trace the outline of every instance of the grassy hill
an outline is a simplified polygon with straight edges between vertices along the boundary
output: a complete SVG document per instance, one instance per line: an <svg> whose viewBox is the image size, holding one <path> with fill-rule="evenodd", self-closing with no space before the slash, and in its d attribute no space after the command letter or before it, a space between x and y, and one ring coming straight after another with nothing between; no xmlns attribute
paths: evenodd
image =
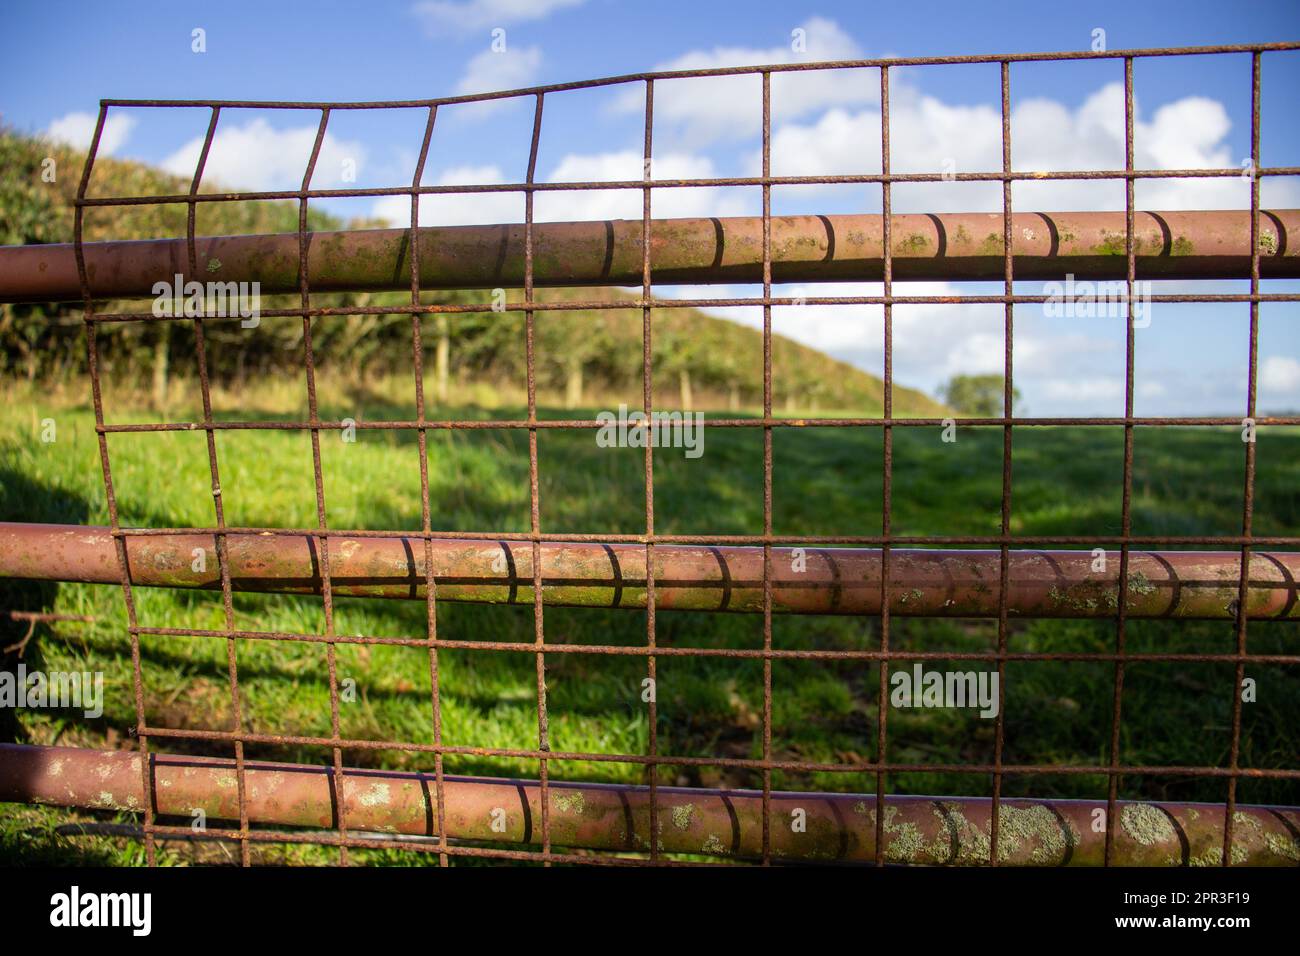
<svg viewBox="0 0 1300 956"><path fill-rule="evenodd" d="M757 330L691 309L666 309L653 312L655 403L697 408L753 409L762 403L762 336ZM642 367L642 317L637 309L537 313L537 371L542 400L572 408L582 404L640 403ZM72 207L85 155L67 147L0 129L0 245L72 241ZM425 318L433 390L445 401L453 389L490 404L517 399L525 382L524 317L516 312ZM879 414L883 406L882 380L782 336L773 336L774 407L789 413L832 409L866 415ZM331 317L317 321L312 336L325 365L350 385L382 383L388 376L409 383L411 324L408 315ZM84 368L84 341L77 307L0 305L0 370L31 379L56 379ZM119 382L152 387L155 406L166 406L171 377L192 374L193 334L188 323L119 325L102 331L106 366ZM215 322L210 328L210 372L218 384L235 385L255 376L291 373L301 366L301 323L294 319L269 320L254 334ZM91 208L84 219L86 240L184 237L187 217L183 204ZM295 202L224 202L199 205L195 228L201 235L288 232L298 228ZM142 196L187 192L188 181L142 163L106 158L97 159L89 195ZM410 303L406 292L314 295L316 304L381 306ZM946 407L915 390L895 386L894 403L898 415L945 415ZM542 302L628 298L617 289L539 290ZM312 229L370 228L376 223L359 219L346 224L319 209L308 211ZM486 302L486 292L426 293L425 302ZM263 308L293 307L295 296L263 298ZM54 182L43 179L46 159L54 160ZM205 182L203 192L221 188Z"/></svg>

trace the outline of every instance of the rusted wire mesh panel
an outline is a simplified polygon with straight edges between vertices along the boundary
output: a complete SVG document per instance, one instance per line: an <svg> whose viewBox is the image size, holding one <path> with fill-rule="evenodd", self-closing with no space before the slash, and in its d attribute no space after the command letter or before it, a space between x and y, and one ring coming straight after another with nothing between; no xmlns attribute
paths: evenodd
<svg viewBox="0 0 1300 956"><path fill-rule="evenodd" d="M799 857L871 862L1177 864L1206 853L1223 863L1294 863L1300 810L1238 805L1241 778L1300 779L1300 769L1243 768L1241 686L1248 660L1296 665L1300 655L1248 655L1249 620L1296 620L1297 538L1254 535L1256 443L1245 441L1239 535L1142 537L1132 532L1134 432L1139 426L1300 424L1300 417L1256 417L1260 302L1300 300L1300 294L1261 292L1261 279L1300 277L1300 211L1260 209L1260 177L1300 174L1300 168L1260 166L1261 61L1300 44L867 60L640 74L508 92L386 103L103 100L77 195L72 246L0 250L0 301L80 299L109 528L0 527L0 571L9 576L119 583L128 620L139 754L0 749L0 798L137 810L150 864L158 841L184 831L159 820L197 802L236 825L215 834L239 843L244 864L260 840L334 845L345 865L350 847L396 846L437 855L588 864L682 864L681 852L770 862ZM642 411L654 413L651 308L761 306L763 343L762 417L710 420L711 427L762 430L762 533L753 535L681 536L656 531L654 443L644 447L644 531L622 535L549 532L539 502L538 431L550 428L597 429L601 421L538 419L535 316L551 308L642 310ZM1128 320L1123 417L1033 418L1013 414L1015 306L1047 300L1013 292L1015 279L1056 278L1066 272L1125 281L1130 304L1139 278L1249 278L1249 293L1155 295L1154 301L1248 303L1249 369L1244 417L1137 417L1133 322ZM935 301L1004 306L1003 415L965 420L1002 429L999 533L979 536L895 534L892 524L894 430L943 423L893 414L893 307ZM887 662L973 657L997 667L999 692L992 761L923 766L890 759L888 668L881 665L875 759L820 763L774 757L772 661L791 655ZM661 752L655 696L650 695L646 753L565 752L552 748L546 688L548 654L642 656L651 682L661 656L728 655L762 660L761 754L753 758L691 757ZM409 313L416 419L354 423L355 427L414 432L420 457L421 531L330 528L320 441L346 424L319 418L313 328L321 316ZM1174 55L1237 57L1250 63L1250 209L1156 214L1134 209L1134 183L1140 179L1240 177L1242 169L1144 169L1134 166L1134 61ZM303 421L215 421L205 349L206 318L98 311L102 298L145 294L159 277L203 278L218 258L225 278L261 279L267 292L297 293L299 305L262 314L302 323L308 415ZM796 301L774 293L774 283L878 279L880 296L825 296L800 302L883 307L883 416L785 420L773 415L772 308ZM525 313L527 417L498 422L427 418L421 319L494 306L422 304L422 289L500 287L518 290L504 310ZM1012 170L1012 73L1023 62L1082 59L1118 60L1124 71L1125 167L1105 171ZM1035 538L1012 534L1012 428L1056 424L1124 428L1120 534ZM813 426L883 430L883 510L879 534L826 536L773 534L773 430ZM1001 168L976 172L892 173L889 84L899 67L994 63L1000 71ZM1132 661L1234 663L1231 745L1225 766L1133 766L1120 761L1125 666ZM775 72L876 70L882 116L879 174L773 177L771 83ZM1101 660L1114 667L1107 759L1094 765L1015 764L1005 761L1004 672L1010 660ZM744 75L761 79L761 173L753 177L653 179L656 83ZM433 529L429 504L429 431L509 428L528 432L529 530ZM193 321L203 413L198 421L109 425L104 418L97 333L105 322ZM619 85L644 92L643 178L621 182L538 183L535 177L545 104L568 92ZM190 429L204 433L216 522L208 528L125 528L118 515L110 434ZM536 674L536 745L521 749L471 747L443 737L438 653L464 647L533 657ZM317 521L307 528L240 528L227 523L216 434L227 429L276 429L310 436ZM118 108L201 111L208 123L188 193L153 197L86 196L107 118ZM370 642L428 649L432 742L342 736L337 644ZM331 733L317 737L253 733L243 725L237 641L242 639L320 642L327 655ZM299 190L200 194L203 170L225 111L244 108L296 110L319 118ZM533 106L524 181L460 186L421 184L440 107L515 97ZM230 726L177 729L147 723L140 641L163 633L226 641ZM330 119L340 111L414 110L426 121L410 188L311 189ZM746 650L662 647L657 641L657 608L739 611L762 615L762 645ZM1011 616L1097 616L1115 621L1113 652L1102 654L1012 653L1007 640ZM646 639L641 647L570 645L546 638L546 604L644 608ZM793 651L773 647L774 613L870 614L880 621L878 649ZM985 616L997 621L996 649L977 655L897 649L890 622L901 614ZM1128 652L1127 621L1140 617L1219 617L1236 623L1232 653ZM94 207L186 203L185 240L84 243L84 214ZM532 642L451 641L438 634L439 600L532 604ZM194 225L200 203L279 199L299 202L296 235L199 238ZM1070 179L1124 182L1125 212L1048 214L1011 208L1014 182ZM319 594L324 614L320 633L276 633L237 628L231 595L244 588ZM324 236L307 230L313 199L410 195L411 228ZM1001 213L894 216L892 186L946 180L1001 183ZM427 630L404 638L366 638L336 630L335 600L355 594L424 600ZM536 224L533 203L541 191L640 189L640 222ZM772 187L834 183L879 184L883 208L845 217L773 217ZM137 614L137 586L219 589L223 626L206 630L144 627ZM728 221L654 219L655 190L705 187L761 189L762 216ZM419 227L421 196L496 192L524 196L524 222L479 227ZM1104 831L1091 828L1090 804L1003 797L1006 777L1076 774L1108 778ZM1224 783L1221 805L1133 804L1118 799L1122 776L1206 777ZM920 798L889 793L889 774L907 771L951 772L991 778L992 798ZM660 786L660 768L696 765L741 769L761 776L761 790L725 793ZM645 788L552 782L552 763L576 759L645 766ZM507 784L445 775L447 754L536 760L537 780ZM862 795L774 792L773 771L860 773ZM348 767L344 754L366 750L431 754L433 773L413 776ZM934 278L1002 281L1002 295L896 296L894 281ZM246 744L301 744L330 751L327 768L255 764L245 759ZM410 287L409 307L320 307L312 292ZM624 301L539 302L539 286L639 285L640 297ZM656 299L655 284L761 282L759 297ZM812 574L797 586L778 572L793 544L850 545L813 553ZM182 759L158 750L179 740L233 749L233 760ZM775 822L813 804L809 842L794 841ZM951 243L941 258L894 241L903 229ZM1118 570L1099 582L1083 570L1093 547L1109 548ZM189 574L175 556L197 548L215 556L215 572ZM509 830L485 832L483 808L508 802ZM1198 236L1197 255L1171 256L1170 234ZM979 583L953 578L954 568L976 566ZM383 844L377 830L426 838ZM1084 550L1046 553L1016 550L1050 544ZM716 830L732 837L712 848L702 838ZM991 247L960 239L993 231ZM574 845L600 851L580 856L555 852ZM1123 244L1100 256L1095 239Z"/></svg>

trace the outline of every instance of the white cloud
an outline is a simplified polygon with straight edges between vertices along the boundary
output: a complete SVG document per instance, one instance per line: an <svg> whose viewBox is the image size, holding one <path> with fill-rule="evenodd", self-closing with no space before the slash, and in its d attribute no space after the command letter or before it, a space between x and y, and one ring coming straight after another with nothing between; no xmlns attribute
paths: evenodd
<svg viewBox="0 0 1300 956"><path fill-rule="evenodd" d="M658 81L654 89L654 112L657 129L667 126L681 141L694 147L716 140L752 135L761 129L761 78L755 74ZM795 29L804 31L804 49L795 51L793 42L770 48L724 47L692 51L656 66L655 71L697 70L741 66L854 59L862 57L858 44L833 21L816 16ZM878 72L864 69L853 74L840 71L810 71L772 74L771 103L773 122L791 120L829 106L878 101L879 93ZM644 91L641 83L622 89L613 104L619 112L636 113L644 112Z"/></svg>
<svg viewBox="0 0 1300 956"><path fill-rule="evenodd" d="M427 0L414 5L413 10L431 32L453 31L462 33L485 28L503 27L512 23L543 19L555 11L582 5L586 0L461 0Z"/></svg>
<svg viewBox="0 0 1300 956"><path fill-rule="evenodd" d="M891 171L897 173L1000 169L1001 165L1000 120L996 111L986 106L949 106L928 95L908 102L891 103ZM880 173L881 114L873 109L853 113L836 107L808 125L787 124L777 128L772 136L771 169L776 176L826 176ZM890 192L894 212L949 210L974 211L995 211L1001 208L1001 185L994 183L938 183L897 186ZM755 176L761 171L761 156L756 152L750 156L748 166ZM822 187L823 196L844 187Z"/></svg>
<svg viewBox="0 0 1300 956"><path fill-rule="evenodd" d="M425 194L420 197L419 225L475 225L520 222L525 217L522 193L500 192ZM447 169L436 178L433 185L492 185L506 182L498 166L482 166L464 166ZM411 213L409 195L395 195L378 198L371 215L386 220L394 227L409 226Z"/></svg>
<svg viewBox="0 0 1300 956"><path fill-rule="evenodd" d="M643 191L637 189L539 191L536 195L533 221L544 222L642 218ZM520 192L436 193L421 197L420 224L458 225L520 222L524 217L524 199ZM733 191L707 186L654 190L652 214L655 218L756 215L752 196L742 196ZM641 180L642 155L631 150L615 153L565 156L544 182ZM711 178L716 174L709 159L672 153L654 161L654 176L669 179ZM492 185L506 182L501 169L495 165L464 166L446 170L436 178L435 185ZM407 196L389 196L378 199L371 213L399 227L409 223L410 207Z"/></svg>
<svg viewBox="0 0 1300 956"><path fill-rule="evenodd" d="M316 125L281 130L275 129L264 118L256 118L242 126L218 127L205 167L204 180L232 188L268 191L300 188L317 134ZM327 131L317 161L311 186L316 189L345 186L344 174L349 167L359 175L367 156L367 149L360 141L339 140ZM192 176L202 149L203 137L196 137L166 158L161 165L168 171L183 176Z"/></svg>
<svg viewBox="0 0 1300 956"><path fill-rule="evenodd" d="M1025 306L1017 310L1013 357L1015 382L1032 414L1123 413L1123 329L1109 339L1095 330L1063 327L1060 320L1049 320ZM917 388L932 394L954 374L1002 373L1004 360L1004 311L998 304L898 304L893 308L892 339L894 376L899 385ZM839 358L878 376L883 372L883 311L881 307L807 303L801 306L773 307L774 332ZM773 290L776 296L796 298L882 295L881 283L783 284ZM1000 290L940 281L896 284L897 295L936 297L983 294ZM753 286L697 286L656 289L658 295L687 299L734 298L759 295ZM761 306L710 309L714 314L761 329Z"/></svg>
<svg viewBox="0 0 1300 956"><path fill-rule="evenodd" d="M1262 362L1259 369L1259 382L1261 390L1281 396L1288 394L1300 398L1300 360L1286 356L1270 356Z"/></svg>
<svg viewBox="0 0 1300 956"><path fill-rule="evenodd" d="M470 60L463 75L456 88L458 94L465 95L523 88L533 84L538 74L542 60L541 48L535 47L513 48L497 53L489 49L478 54ZM469 112L479 116L517 101L504 99L485 101L468 106L460 106L455 109L458 116Z"/></svg>
<svg viewBox="0 0 1300 956"><path fill-rule="evenodd" d="M956 372L1000 372L1003 364L1003 313L1000 305L964 305L912 304L893 307L893 359L900 381L924 387L934 387ZM883 308L878 305L807 304L773 307L773 327L778 333L878 372L883 363ZM795 298L880 296L884 290L880 283L848 283L784 284L774 289L774 296ZM938 297L969 293L969 289L943 281L937 282L913 282L894 288L897 295ZM1052 345L1047 340L1016 336L1017 363L1028 362L1038 366L1051 361ZM756 288L692 287L686 289L662 290L662 294L685 298L741 297L760 294ZM738 307L725 310L727 316L755 327L761 327L762 307Z"/></svg>
<svg viewBox="0 0 1300 956"><path fill-rule="evenodd" d="M98 116L83 112L72 112L52 122L45 132L49 138L79 149L87 149L91 143ZM110 155L124 145L136 123L136 118L125 113L110 111L106 117L98 151L99 155Z"/></svg>
<svg viewBox="0 0 1300 956"><path fill-rule="evenodd" d="M1041 393L1047 398L1056 401L1075 402L1088 402L1100 400L1122 400L1125 393L1125 382L1123 378L1113 377L1099 377L1095 378L1070 379L1064 378L1047 380Z"/></svg>
<svg viewBox="0 0 1300 956"><path fill-rule="evenodd" d="M537 193L536 216L539 221L559 221L601 219L641 219L643 215L643 191L622 189L614 190L551 191ZM653 190L652 214L656 219L705 216L734 216L758 213L753 204L755 196L719 187L683 187ZM619 152L589 155L570 154L563 158L549 177L549 182L636 181L643 177L643 155L639 152L628 150ZM654 159L651 175L656 179L708 179L717 176L712 163L708 158L676 153Z"/></svg>
<svg viewBox="0 0 1300 956"><path fill-rule="evenodd" d="M1123 86L1114 82L1093 93L1073 114L1051 101L1035 100L1020 104L1012 114L1013 167L1019 170L1048 170L1122 169L1125 163ZM1187 97L1158 108L1148 122L1143 120L1139 102L1134 102L1134 161L1137 168L1157 169L1238 167L1226 139L1232 125L1222 103L1203 97ZM1249 204L1249 185L1244 179L1238 178L1138 180L1134 188L1136 206L1155 209L1238 208ZM1052 181L1017 184L1015 199L1019 204L1042 209L1122 209L1125 205L1123 184Z"/></svg>
<svg viewBox="0 0 1300 956"><path fill-rule="evenodd" d="M1023 171L1109 169L1124 167L1124 113L1122 84L1110 84L1091 95L1076 111L1044 98L1018 103L1012 114L1012 168ZM934 97L903 89L891 101L891 168L894 172L997 171L1002 165L1000 111L988 105L950 106ZM773 132L772 165L773 175L835 175L880 173L880 114L875 108L854 112L837 107L808 124L785 123ZM1135 163L1137 168L1226 168L1238 166L1225 139L1232 125L1222 104L1203 97L1188 97L1157 109L1150 121L1144 121L1135 101ZM1150 209L1239 208L1249 205L1248 181L1234 178L1139 180L1135 186L1135 204ZM1124 191L1121 183L1058 180L1021 182L1013 186L1014 207L1053 211L1124 208ZM894 187L893 204L896 211L998 211L1001 207L1000 184L942 182ZM1300 192L1292 182L1267 179L1261 184L1264 205L1290 205L1300 201ZM760 156L750 155L748 167L757 173Z"/></svg>

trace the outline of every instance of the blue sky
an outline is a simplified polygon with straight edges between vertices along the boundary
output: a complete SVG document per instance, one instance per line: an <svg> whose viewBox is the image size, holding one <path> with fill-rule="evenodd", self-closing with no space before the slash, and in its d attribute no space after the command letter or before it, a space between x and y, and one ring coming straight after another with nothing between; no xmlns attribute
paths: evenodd
<svg viewBox="0 0 1300 956"><path fill-rule="evenodd" d="M83 140L100 98L394 100L513 88L654 69L807 59L1088 49L1099 27L1109 49L1300 39L1300 3L945 4L620 2L616 0L447 0L443 2L171 3L8 3L0 13L0 119L18 129ZM1139 166L1237 166L1249 153L1249 56L1139 61L1135 69ZM1123 165L1119 61L1014 66L1012 71L1013 163L1022 168L1103 168ZM1138 414L1238 414L1244 406L1247 306L1163 306L1137 335ZM1000 163L996 65L898 70L892 78L894 170L989 169ZM879 170L877 73L774 76L773 172ZM1122 320L1061 320L1024 306L1017 312L1016 377L1029 414L1120 414L1124 360ZM753 175L759 148L757 79L662 82L656 89L655 176ZM538 164L539 179L640 178L641 87L633 86L548 96ZM947 306L897 310L895 368L900 382L932 390L952 372L1000 367L1002 310ZM532 103L506 102L493 108L459 106L440 113L424 182L516 182L524 177ZM316 114L234 110L223 116L209 177L243 189L295 188L315 129ZM409 185L425 118L417 110L335 115L314 184L372 186ZM206 125L207 111L115 111L106 142L114 154L185 171ZM878 309L776 310L776 329L880 373ZM1262 163L1300 167L1300 51L1264 57ZM1261 410L1300 409L1300 311L1290 304L1266 304L1261 311ZM1231 208L1248 202L1243 182L1220 181L1140 183L1138 208ZM1018 209L1124 208L1122 185L1018 184L1013 200ZM998 209L999 189L981 183L894 188L896 211ZM875 212L878 188L776 189L774 212ZM757 190L694 189L656 196L656 215L757 213ZM639 216L640 195L607 192L539 198L539 219ZM425 200L422 222L506 221L523 217L518 195ZM401 215L392 202L352 199L328 205L343 217ZM1265 205L1300 207L1300 182L1265 181ZM899 293L999 292L998 285L899 286ZM1157 287L1156 291L1236 291L1244 282ZM746 287L676 290L692 296L754 294ZM754 325L755 309L718 313ZM1271 282L1264 291L1297 291L1300 283ZM194 29L203 29L206 52L192 51ZM803 30L804 51L791 49L794 30Z"/></svg>

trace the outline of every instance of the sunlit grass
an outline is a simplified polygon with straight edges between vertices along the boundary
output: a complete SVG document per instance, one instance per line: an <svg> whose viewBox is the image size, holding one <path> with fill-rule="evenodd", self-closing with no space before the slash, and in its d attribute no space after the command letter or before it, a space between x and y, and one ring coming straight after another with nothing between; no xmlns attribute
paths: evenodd
<svg viewBox="0 0 1300 956"><path fill-rule="evenodd" d="M122 595L117 587L0 581L0 606L95 616L96 622L41 628L26 655L29 667L104 671L107 697L101 720L50 711L20 713L13 733L26 742L103 747L127 746L135 712ZM108 522L93 414L66 399L13 391L0 427L0 520L103 524ZM1018 427L1013 435L1012 529L1033 536L1119 533L1123 429ZM1133 527L1140 534L1236 534L1240 529L1245 453L1236 429L1137 429L1133 482ZM773 527L777 534L878 533L882 498L882 436L879 428L777 429L774 439ZM955 443L942 442L939 428L897 427L893 436L893 530L899 534L994 534L1001 521L1002 430L962 427ZM1121 758L1127 763L1224 765L1230 742L1232 665L1132 665L1126 672ZM1114 669L1107 664L1012 662L1007 666L1006 763L1083 764L1107 761ZM779 758L832 762L875 758L878 672L872 664L779 660L773 665L773 754ZM683 756L762 756L762 661L696 657L659 659L658 751ZM705 454L695 461L667 448L655 454L656 531L667 533L758 533L763 529L762 429L706 428ZM428 435L429 507L434 528L497 532L528 530L528 431L474 431ZM541 526L547 531L613 533L645 530L642 451L600 449L587 432L542 430L539 440ZM648 746L648 715L640 697L645 658L554 653L546 661L551 747L562 751L639 754ZM416 434L360 429L349 444L334 430L319 434L329 527L419 529L421 508ZM444 650L439 657L444 742L477 747L533 749L538 735L535 658L524 653ZM202 431L110 435L109 446L121 520L127 525L204 526L214 523L207 446ZM306 528L317 523L311 439L303 432L222 431L216 440L228 524ZM338 675L356 681L357 697L339 708L343 737L432 742L428 651L410 647L339 645ZM244 728L259 733L329 735L329 688L322 644L240 640L237 649ZM232 716L224 640L147 636L142 642L146 719L152 724L226 729ZM938 764L992 761L995 725L964 710L890 710L889 760ZM1253 667L1259 700L1243 710L1242 765L1283 767L1294 761L1294 715L1300 708L1300 680L1284 667ZM1261 429L1255 502L1256 533L1292 535L1300 528L1300 429ZM761 616L659 611L655 636L661 646L762 647ZM547 608L544 622L549 642L642 645L647 634L643 611ZM534 637L531 607L439 605L438 634L448 639L530 642ZM1008 644L1016 651L1111 651L1116 637L1113 621L1012 621ZM880 643L878 620L834 617L776 618L772 630L776 647L872 648ZM138 588L134 592L142 626L222 629L225 622L219 594ZM996 647L996 621L893 619L892 647L962 652ZM340 598L334 623L339 634L424 636L424 603ZM319 598L240 594L234 600L239 628L320 633L325 626ZM1236 644L1231 622L1131 621L1128 648L1231 651ZM1223 781L1125 777L1121 795L1222 801ZM887 781L892 791L988 795L992 780L973 774L896 774ZM1104 776L1006 778L1006 795L1105 796ZM644 768L632 763L555 761L551 779L645 782ZM120 842L51 839L40 844L54 858L133 862ZM325 391L319 417L368 421L405 414L372 396L364 403ZM774 788L874 791L874 778L859 774L776 774ZM664 783L761 787L757 773L688 766L661 772ZM301 414L285 386L243 396L246 417L285 421ZM535 777L535 761L448 756L447 772ZM1237 797L1246 802L1300 803L1300 788L1293 781L1245 780ZM390 750L349 752L349 764L431 770L431 755ZM1295 624L1250 624L1251 651L1294 653ZM0 817L0 849L49 821L48 812L7 809ZM326 762L329 754L313 748L249 746L249 757ZM439 407L429 417L519 418L523 408ZM54 419L57 441L41 442L44 419ZM231 395L218 404L218 417L235 417ZM196 407L177 404L172 418L198 417ZM147 415L115 413L112 421L144 421Z"/></svg>

